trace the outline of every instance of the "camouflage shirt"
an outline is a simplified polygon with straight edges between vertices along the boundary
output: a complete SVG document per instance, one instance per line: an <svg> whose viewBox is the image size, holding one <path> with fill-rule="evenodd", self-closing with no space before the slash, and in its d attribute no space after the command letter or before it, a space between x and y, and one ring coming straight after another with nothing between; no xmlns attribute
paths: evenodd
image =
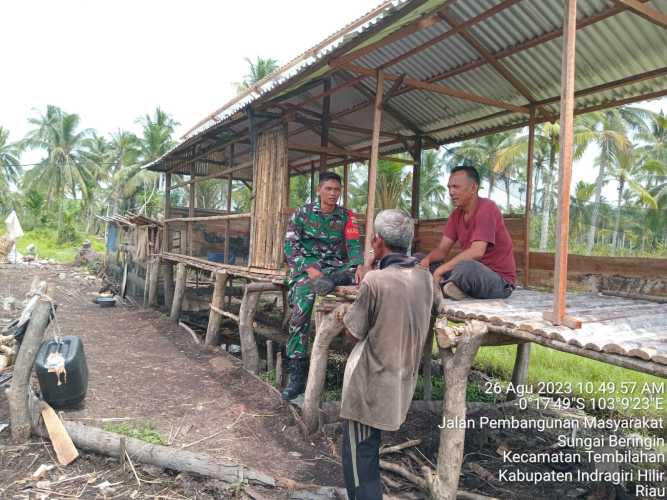
<svg viewBox="0 0 667 500"><path fill-rule="evenodd" d="M291 279L305 272L306 268L313 267L317 269L332 268L343 270L363 264L363 259L359 231L353 212L337 205L331 213L323 213L318 201L301 207L291 216L286 232L284 248L285 258L289 267L289 275Z"/></svg>

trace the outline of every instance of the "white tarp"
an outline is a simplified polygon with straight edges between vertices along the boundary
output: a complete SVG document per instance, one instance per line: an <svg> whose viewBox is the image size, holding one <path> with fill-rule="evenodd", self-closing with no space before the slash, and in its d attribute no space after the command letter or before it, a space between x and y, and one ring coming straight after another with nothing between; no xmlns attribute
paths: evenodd
<svg viewBox="0 0 667 500"><path fill-rule="evenodd" d="M5 220L7 236L13 240L16 240L24 234L20 223L15 211L12 211L9 215ZM21 259L21 257L16 250L16 246L14 245L8 257L9 263L15 263Z"/></svg>

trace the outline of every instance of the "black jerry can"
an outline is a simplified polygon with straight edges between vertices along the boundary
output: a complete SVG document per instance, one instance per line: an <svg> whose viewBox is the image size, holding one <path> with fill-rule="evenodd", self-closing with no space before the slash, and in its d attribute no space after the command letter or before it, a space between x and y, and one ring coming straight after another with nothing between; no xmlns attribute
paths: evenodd
<svg viewBox="0 0 667 500"><path fill-rule="evenodd" d="M36 358L35 366L43 400L55 407L64 407L76 405L82 401L86 394L88 382L88 370L82 340L76 336L63 336L60 341L52 340L46 341L41 345Z"/></svg>

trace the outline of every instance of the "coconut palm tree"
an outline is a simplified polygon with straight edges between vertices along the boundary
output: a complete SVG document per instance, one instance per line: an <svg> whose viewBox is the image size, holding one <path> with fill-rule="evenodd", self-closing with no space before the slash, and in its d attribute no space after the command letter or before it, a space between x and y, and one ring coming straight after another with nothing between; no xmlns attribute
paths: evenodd
<svg viewBox="0 0 667 500"><path fill-rule="evenodd" d="M5 199L9 196L11 183L15 185L18 183L22 170L20 166L20 157L21 149L19 145L8 142L9 132L8 130L0 126L0 198Z"/></svg>
<svg viewBox="0 0 667 500"><path fill-rule="evenodd" d="M444 217L448 214L447 199L447 188L442 178L445 172L445 163L443 158L438 152L438 150L433 149L422 152L420 171L420 210L419 217L428 219Z"/></svg>
<svg viewBox="0 0 667 500"><path fill-rule="evenodd" d="M86 137L90 135L90 130L79 130L80 119L78 115L67 113L54 106L48 106L45 114L28 120L36 127L25 137L24 144L29 148L42 150L46 155L37 165L25 174L26 186L45 192L49 207L55 203L58 211L57 226L60 240L63 236L63 214L65 197L69 196L76 199L79 193L85 197L90 195L91 188L94 184L90 166L82 155Z"/></svg>
<svg viewBox="0 0 667 500"><path fill-rule="evenodd" d="M270 58L265 59L257 57L254 63L250 58L246 57L245 60L248 64L248 73L244 76L244 80L241 82L236 84L237 88L237 93L243 93L270 74L279 68L277 60Z"/></svg>

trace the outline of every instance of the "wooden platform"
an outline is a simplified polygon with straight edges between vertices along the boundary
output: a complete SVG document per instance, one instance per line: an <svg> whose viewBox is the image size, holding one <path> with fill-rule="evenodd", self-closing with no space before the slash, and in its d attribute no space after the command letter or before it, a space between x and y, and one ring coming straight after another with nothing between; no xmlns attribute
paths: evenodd
<svg viewBox="0 0 667 500"><path fill-rule="evenodd" d="M552 293L518 289L508 299L490 300L469 299L456 302L447 300L445 312L449 319L477 319L499 327L502 333L527 341L533 341L558 348L560 343L578 349L577 354L599 359L594 353L604 353L612 355L611 360L617 357L634 358L656 365L653 373L664 376L667 372L667 305L653 302L594 294L570 293L567 297L567 313L582 321L582 328L574 330L566 327L553 325L542 318L542 313L552 309ZM544 339L555 341L555 345L545 344Z"/></svg>

